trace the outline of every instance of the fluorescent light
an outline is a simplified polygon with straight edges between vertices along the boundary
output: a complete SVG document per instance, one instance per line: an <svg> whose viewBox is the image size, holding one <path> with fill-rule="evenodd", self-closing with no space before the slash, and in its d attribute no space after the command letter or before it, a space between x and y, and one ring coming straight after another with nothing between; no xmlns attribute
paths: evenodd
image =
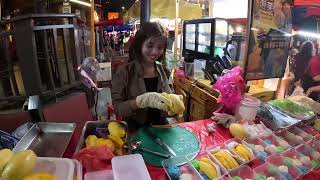
<svg viewBox="0 0 320 180"><path fill-rule="evenodd" d="M85 6L90 7L91 7L91 4L90 3L78 0L70 0L70 2L71 2Z"/></svg>
<svg viewBox="0 0 320 180"><path fill-rule="evenodd" d="M243 30L241 26L237 26L236 28L236 32L242 32L242 30Z"/></svg>
<svg viewBox="0 0 320 180"><path fill-rule="evenodd" d="M288 33L287 33L283 34L288 37L291 37L293 35Z"/></svg>
<svg viewBox="0 0 320 180"><path fill-rule="evenodd" d="M251 28L251 30L256 31L260 30L256 28Z"/></svg>
<svg viewBox="0 0 320 180"><path fill-rule="evenodd" d="M320 39L320 34L318 33L314 33L303 31L298 31L298 33L296 34L301 35L314 38Z"/></svg>

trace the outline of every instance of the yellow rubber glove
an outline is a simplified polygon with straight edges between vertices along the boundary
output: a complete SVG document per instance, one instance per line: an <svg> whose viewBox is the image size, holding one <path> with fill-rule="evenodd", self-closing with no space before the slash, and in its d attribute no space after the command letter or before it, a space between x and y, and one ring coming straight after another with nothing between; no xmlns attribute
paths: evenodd
<svg viewBox="0 0 320 180"><path fill-rule="evenodd" d="M140 108L144 108L149 107L159 109L163 111L168 111L169 107L167 105L172 103L160 93L152 92L148 92L146 93L141 95L136 98L136 103L139 109Z"/></svg>
<svg viewBox="0 0 320 180"><path fill-rule="evenodd" d="M185 109L184 103L183 100L183 96L181 95L172 94L162 93L162 97L163 96L167 99L169 100L165 102L169 102L171 104L167 104L169 108L168 113L168 115L179 115L184 113Z"/></svg>

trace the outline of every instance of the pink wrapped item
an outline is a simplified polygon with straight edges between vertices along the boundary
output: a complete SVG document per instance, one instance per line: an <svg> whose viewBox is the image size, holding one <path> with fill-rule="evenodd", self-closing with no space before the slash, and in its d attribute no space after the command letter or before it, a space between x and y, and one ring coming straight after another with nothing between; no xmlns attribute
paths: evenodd
<svg viewBox="0 0 320 180"><path fill-rule="evenodd" d="M242 76L243 72L241 67L237 66L221 77L218 80L213 86L213 88L218 90L221 92L222 98L222 103L224 107L230 110L235 108L237 104L239 104L241 100L242 94L244 93L245 87L245 82Z"/></svg>

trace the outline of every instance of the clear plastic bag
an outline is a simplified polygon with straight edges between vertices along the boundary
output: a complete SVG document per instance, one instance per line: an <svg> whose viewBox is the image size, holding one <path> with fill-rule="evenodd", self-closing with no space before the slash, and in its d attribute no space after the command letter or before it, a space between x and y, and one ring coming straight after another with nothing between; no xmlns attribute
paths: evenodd
<svg viewBox="0 0 320 180"><path fill-rule="evenodd" d="M306 107L292 101L288 99L276 99L278 100L273 100L268 102L268 104L272 105L273 107L278 109L283 112L295 118L302 120L307 120L313 118L315 115L315 113Z"/></svg>
<svg viewBox="0 0 320 180"><path fill-rule="evenodd" d="M257 115L266 126L270 129L274 131L277 130L289 127L301 121L288 115L271 106L271 105L267 103L263 103L259 106Z"/></svg>

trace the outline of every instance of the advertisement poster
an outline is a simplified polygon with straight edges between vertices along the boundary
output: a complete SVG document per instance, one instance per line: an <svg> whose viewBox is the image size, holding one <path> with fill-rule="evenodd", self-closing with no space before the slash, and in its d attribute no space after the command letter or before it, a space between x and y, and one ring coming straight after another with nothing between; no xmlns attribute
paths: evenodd
<svg viewBox="0 0 320 180"><path fill-rule="evenodd" d="M246 80L264 79L284 77L283 76L286 66L289 51L292 27L292 19L291 8L293 4L293 0L253 0L252 5L251 30L250 30L248 54L246 73Z"/></svg>

